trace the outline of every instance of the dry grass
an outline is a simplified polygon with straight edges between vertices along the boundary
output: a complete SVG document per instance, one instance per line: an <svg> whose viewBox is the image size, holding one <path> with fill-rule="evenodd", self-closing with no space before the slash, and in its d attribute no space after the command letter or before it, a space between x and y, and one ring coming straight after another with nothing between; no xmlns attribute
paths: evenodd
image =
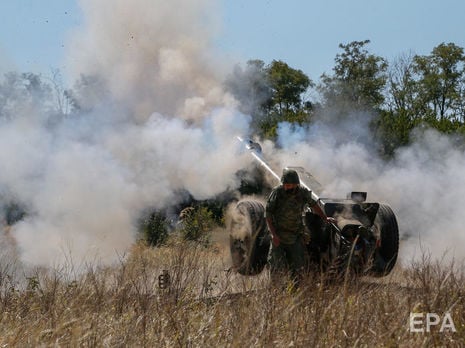
<svg viewBox="0 0 465 348"><path fill-rule="evenodd" d="M270 286L266 272L261 276L248 278L225 272L227 266L227 252L220 248L208 248L175 242L168 246L154 249L139 244L115 266L103 268L88 266L83 273L74 276L71 270L37 270L23 282L13 266L3 260L0 266L0 347L49 346L120 346L195 347L199 346L244 347L258 346L263 347L336 347L369 346L389 347L400 346L461 346L465 340L465 278L463 273L452 265L444 266L425 259L404 269L396 269L391 276L379 280L363 279L354 282L321 286L322 280L317 276L309 275L300 291L290 293L286 288ZM451 313L457 332L440 332L437 326L429 333L409 333L409 314L415 312ZM158 277L165 268L171 276L171 286L160 290Z"/></svg>

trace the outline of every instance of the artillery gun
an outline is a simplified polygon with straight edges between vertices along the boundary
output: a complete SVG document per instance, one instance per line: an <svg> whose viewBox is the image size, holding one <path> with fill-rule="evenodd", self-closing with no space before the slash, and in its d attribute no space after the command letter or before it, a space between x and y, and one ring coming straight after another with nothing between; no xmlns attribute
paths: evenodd
<svg viewBox="0 0 465 348"><path fill-rule="evenodd" d="M347 198L341 199L319 197L321 186L314 177L303 168L299 167L286 167L296 170L299 175L301 185L312 191L312 196L326 216L332 218L325 220L307 207L302 217L304 224L310 234L311 238L307 246L309 266L322 272L329 272L335 275L351 274L358 275L369 275L379 277L389 274L396 263L399 245L399 232L396 218L389 205L375 202L366 202L367 192L351 192ZM243 275L256 275L262 272L267 262L271 241L264 216L265 207L263 203L257 200L246 199L238 202L233 209L227 224L230 236L230 247L233 269ZM238 138L244 145L260 166L279 182L280 177L271 168L262 155L260 145L252 141Z"/></svg>

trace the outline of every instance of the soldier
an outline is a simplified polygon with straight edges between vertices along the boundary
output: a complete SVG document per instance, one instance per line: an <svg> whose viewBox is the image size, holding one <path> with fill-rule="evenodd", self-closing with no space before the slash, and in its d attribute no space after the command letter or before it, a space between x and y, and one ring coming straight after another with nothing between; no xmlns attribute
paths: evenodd
<svg viewBox="0 0 465 348"><path fill-rule="evenodd" d="M305 231L302 218L303 212L306 206L311 207L313 211L326 220L326 216L312 197L311 192L307 188L300 186L300 182L299 177L296 171L291 169L284 169L281 180L281 184L273 189L267 201L265 212L265 216L268 227L272 237L272 246L270 258L271 274L273 278L278 270L289 270L296 286L298 285L302 276L302 272L305 265L305 245L309 240L308 232Z"/></svg>

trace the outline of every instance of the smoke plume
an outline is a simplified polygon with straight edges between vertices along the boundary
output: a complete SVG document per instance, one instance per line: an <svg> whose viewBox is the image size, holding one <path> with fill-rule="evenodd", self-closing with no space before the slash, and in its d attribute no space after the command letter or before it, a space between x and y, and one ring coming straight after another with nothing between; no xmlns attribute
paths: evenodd
<svg viewBox="0 0 465 348"><path fill-rule="evenodd" d="M71 260L79 265L87 261L111 263L124 253L136 238L136 220L144 209L161 209L180 202L179 191L187 191L196 199L210 198L238 184L235 172L246 165L246 157L239 155L235 135L247 134L250 117L236 111L234 99L222 90L223 70L209 45L216 30L213 1L206 0L184 1L155 1L151 0L123 1L81 1L86 23L71 35L68 55L69 79L77 81L75 100L81 111L57 117L56 108L43 106L40 96L34 97L40 86L28 85L31 97L28 101L19 95L10 99L12 104L0 125L0 160L5 165L0 173L1 201L21 202L27 211L27 216L12 226L9 234L13 236L21 259L28 265L55 265Z"/></svg>
<svg viewBox="0 0 465 348"><path fill-rule="evenodd" d="M131 111L131 117L143 122L155 111L162 114L192 120L202 119L205 115L205 111L213 106L226 105L233 101L223 91L218 83L221 79L222 71L219 60L212 55L213 49L211 45L218 30L216 0L184 0L162 1L138 0L132 1L80 0L85 20L84 26L72 35L71 49L68 56L71 63L70 75L76 79L82 75L98 76L105 84L111 95Z"/></svg>

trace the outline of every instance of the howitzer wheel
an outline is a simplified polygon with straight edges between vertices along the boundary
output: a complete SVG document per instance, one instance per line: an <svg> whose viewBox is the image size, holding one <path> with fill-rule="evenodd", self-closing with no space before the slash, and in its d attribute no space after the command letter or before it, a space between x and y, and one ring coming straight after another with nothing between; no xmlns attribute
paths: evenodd
<svg viewBox="0 0 465 348"><path fill-rule="evenodd" d="M392 210L388 205L380 204L378 212L375 221L375 225L379 231L380 245L376 252L372 271L375 276L384 276L390 273L396 262L398 254L399 244L399 232L396 218Z"/></svg>
<svg viewBox="0 0 465 348"><path fill-rule="evenodd" d="M255 275L260 273L266 265L270 246L270 239L267 231L266 222L264 216L264 207L261 202L248 200L238 202L229 215L227 223L227 228L230 235L230 247L233 269L243 275Z"/></svg>

